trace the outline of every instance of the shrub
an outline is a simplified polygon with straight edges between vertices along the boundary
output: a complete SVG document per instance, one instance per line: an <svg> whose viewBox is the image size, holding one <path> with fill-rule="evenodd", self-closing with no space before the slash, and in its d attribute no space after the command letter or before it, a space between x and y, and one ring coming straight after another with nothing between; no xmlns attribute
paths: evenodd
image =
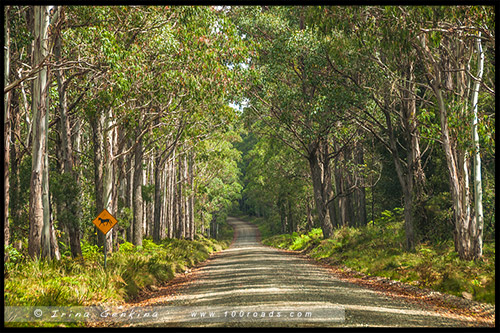
<svg viewBox="0 0 500 333"><path fill-rule="evenodd" d="M123 242L125 243L120 244L119 252L124 253L131 253L133 252L135 247L132 243L128 242Z"/></svg>
<svg viewBox="0 0 500 333"><path fill-rule="evenodd" d="M10 244L6 246L4 246L5 256L6 254L7 259L4 263L4 271L7 271L11 269L18 263L21 261L22 257L21 253Z"/></svg>
<svg viewBox="0 0 500 333"><path fill-rule="evenodd" d="M87 260L94 261L102 261L103 259L103 251L97 245L91 244L84 240L82 240L81 243L82 256Z"/></svg>

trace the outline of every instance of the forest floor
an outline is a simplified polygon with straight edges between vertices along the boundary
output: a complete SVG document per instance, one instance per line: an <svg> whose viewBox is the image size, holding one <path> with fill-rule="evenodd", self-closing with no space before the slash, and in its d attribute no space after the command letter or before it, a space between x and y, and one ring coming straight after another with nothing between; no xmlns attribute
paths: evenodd
<svg viewBox="0 0 500 333"><path fill-rule="evenodd" d="M475 303L450 302L450 296L437 293L429 294L383 278L361 276L351 271L316 261L296 252L276 249L260 244L258 229L253 225L235 218L229 218L228 222L235 230L233 243L230 248L212 255L208 260L156 290L143 294L133 302L127 304L125 308L140 309L151 308L160 314L154 318L147 318L134 323L115 324L121 326L192 327L398 327L494 327L494 307L482 306Z"/></svg>

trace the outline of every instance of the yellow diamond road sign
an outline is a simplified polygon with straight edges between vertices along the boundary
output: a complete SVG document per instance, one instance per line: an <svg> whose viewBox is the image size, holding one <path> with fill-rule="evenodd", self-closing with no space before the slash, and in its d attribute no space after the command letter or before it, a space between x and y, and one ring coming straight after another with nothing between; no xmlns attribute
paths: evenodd
<svg viewBox="0 0 500 333"><path fill-rule="evenodd" d="M104 234L106 235L113 227L117 222L117 221L105 208L93 221L94 225Z"/></svg>

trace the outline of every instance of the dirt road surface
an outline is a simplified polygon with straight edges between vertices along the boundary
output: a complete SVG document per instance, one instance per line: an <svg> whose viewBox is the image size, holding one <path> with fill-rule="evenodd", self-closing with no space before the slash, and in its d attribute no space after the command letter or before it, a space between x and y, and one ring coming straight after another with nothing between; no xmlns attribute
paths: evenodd
<svg viewBox="0 0 500 333"><path fill-rule="evenodd" d="M452 327L475 326L478 324L459 316L450 316L443 312L437 312L424 304L419 305L402 298L346 281L323 266L311 260L287 251L283 251L261 245L258 239L258 231L254 225L235 218L229 218L228 223L235 229L235 238L231 247L214 255L207 261L188 274L170 290L136 305L151 306L160 314L155 318L142 321L134 326L185 327L365 327Z"/></svg>

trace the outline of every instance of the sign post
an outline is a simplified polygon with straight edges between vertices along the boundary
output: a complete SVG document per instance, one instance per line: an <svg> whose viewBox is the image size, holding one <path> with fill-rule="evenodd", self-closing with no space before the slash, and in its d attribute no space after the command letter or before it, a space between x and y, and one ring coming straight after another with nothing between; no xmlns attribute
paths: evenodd
<svg viewBox="0 0 500 333"><path fill-rule="evenodd" d="M109 231L116 225L117 221L105 208L93 221L93 224L106 236ZM107 241L105 237L104 244L104 268L106 268L107 260Z"/></svg>
<svg viewBox="0 0 500 333"><path fill-rule="evenodd" d="M104 269L106 269L107 265L107 237L105 237L104 242L103 248L104 254Z"/></svg>

